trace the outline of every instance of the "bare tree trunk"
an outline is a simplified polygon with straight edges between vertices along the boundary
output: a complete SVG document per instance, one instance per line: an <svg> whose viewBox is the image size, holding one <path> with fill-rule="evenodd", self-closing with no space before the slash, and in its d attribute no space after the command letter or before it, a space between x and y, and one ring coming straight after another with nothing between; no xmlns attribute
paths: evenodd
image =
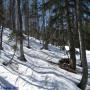
<svg viewBox="0 0 90 90"><path fill-rule="evenodd" d="M86 84L87 86L88 74L88 68L86 56L85 45L84 39L83 36L84 36L82 31L80 30L78 30L79 36L80 45L81 59L83 69L82 78L80 84L78 86L83 90L85 90Z"/></svg>
<svg viewBox="0 0 90 90"><path fill-rule="evenodd" d="M68 27L68 34L69 46L70 54L70 58L72 62L72 67L75 71L76 67L76 60L75 51L74 40L72 34L73 34L72 31L71 16L69 14L69 8L68 4L69 6L69 1L66 0L66 7L67 11L66 9L67 13L67 17Z"/></svg>
<svg viewBox="0 0 90 90"><path fill-rule="evenodd" d="M24 54L23 47L23 35L22 31L23 33L22 28L22 18L20 6L20 0L15 0L16 2L17 13L17 17L15 17L19 20L16 20L20 22L18 23L17 21L17 24L19 24L19 28L17 26L18 31L19 29L20 38L20 60L22 61L26 61Z"/></svg>
<svg viewBox="0 0 90 90"><path fill-rule="evenodd" d="M26 47L31 48L30 46L30 42L29 38L30 30L29 32L30 27L28 27L28 46ZM30 25L29 24L29 26L30 26Z"/></svg>
<svg viewBox="0 0 90 90"><path fill-rule="evenodd" d="M86 55L85 46L84 37L84 33L82 31L82 27L81 29L82 25L82 20L81 22L82 19L80 15L80 0L76 0L76 6L77 16L78 20L77 18L78 29L79 37L80 47L81 57L80 57L82 64L83 69L82 78L78 86L83 90L85 90L87 84L88 76L88 69Z"/></svg>
<svg viewBox="0 0 90 90"><path fill-rule="evenodd" d="M3 6L3 0L0 0L0 27L1 25L0 29L1 27L0 36L0 50L2 50L3 49L2 44L2 42L3 30L4 19L4 15Z"/></svg>
<svg viewBox="0 0 90 90"><path fill-rule="evenodd" d="M48 50L48 44L49 42L47 40L47 36L45 24L45 12L43 8L42 10L42 14L43 24L42 25L43 29L42 33L43 33L42 37L43 41L43 47L41 48ZM45 2L45 0L42 0L43 5Z"/></svg>
<svg viewBox="0 0 90 90"><path fill-rule="evenodd" d="M3 26L1 26L1 30L0 41L0 50L3 50L2 44L3 32Z"/></svg>

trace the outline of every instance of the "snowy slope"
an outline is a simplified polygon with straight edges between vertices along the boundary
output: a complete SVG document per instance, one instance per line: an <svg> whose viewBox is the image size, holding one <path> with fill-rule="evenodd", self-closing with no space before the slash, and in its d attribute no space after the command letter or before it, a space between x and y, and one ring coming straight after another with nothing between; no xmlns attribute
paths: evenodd
<svg viewBox="0 0 90 90"><path fill-rule="evenodd" d="M47 50L40 50L40 49L42 46L42 44L40 44L40 41L35 39L36 38L30 37L30 44L32 48L30 49L27 48L27 40L24 41L24 48L25 58L27 59L27 63L19 61L17 57L19 56L19 52L17 51L14 57L13 62L14 63L10 64L7 66L2 65L2 62L6 61L5 62L10 60L11 59L14 52L14 51L10 45L12 44L12 45L16 42L8 42L9 29L5 29L4 31L3 40L4 41L3 44L4 50L0 52L0 77L4 79L7 82L14 87L18 87L19 90L81 90L75 85L79 83L81 78L81 74L77 73L77 74L72 73L62 69L55 65L52 65L46 61L52 61L56 63L63 57L67 57L67 55L63 52L59 50L59 47L56 47L52 45L49 45L49 51ZM89 59L90 55L90 53L88 50L87 52L87 56ZM79 58L79 56L76 57ZM90 63L90 60L88 60L89 61ZM5 86L8 87L10 86ZM2 83L1 81L0 83ZM16 88L14 89L16 90Z"/></svg>

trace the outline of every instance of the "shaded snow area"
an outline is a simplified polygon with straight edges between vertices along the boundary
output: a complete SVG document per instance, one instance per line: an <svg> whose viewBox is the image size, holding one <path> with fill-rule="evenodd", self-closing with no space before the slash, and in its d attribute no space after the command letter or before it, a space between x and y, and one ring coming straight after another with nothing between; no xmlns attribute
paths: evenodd
<svg viewBox="0 0 90 90"><path fill-rule="evenodd" d="M17 50L13 60L11 64L8 64L8 66L5 66L1 63L6 62L8 62L12 57L14 53L14 51L11 45L14 45L15 43L15 41L10 42L8 41L8 37L10 33L10 31L9 29L5 29L4 31L3 40L3 45L4 51L3 49L0 53L0 90L80 90L77 86L77 85L80 81L81 77L81 74L79 73L72 73L62 69L57 66L58 65L51 64L47 61L52 61L56 63L62 58L67 57L66 52L62 51L61 52L59 47L52 46L54 45L49 45L49 50L43 50L45 49L40 50L40 49L42 46L42 44L40 44L40 41L35 39L36 38L30 37L30 42L31 48L29 49L25 46L27 46L27 37L26 40L24 42L24 49L25 57L27 60L27 62L22 62L18 59L19 55L19 51ZM90 53L88 50L87 53L87 57L90 59ZM77 55L78 60L77 63L78 65L79 61L79 55ZM82 69L78 66L77 67L78 69ZM89 59L88 61L90 62L90 60Z"/></svg>

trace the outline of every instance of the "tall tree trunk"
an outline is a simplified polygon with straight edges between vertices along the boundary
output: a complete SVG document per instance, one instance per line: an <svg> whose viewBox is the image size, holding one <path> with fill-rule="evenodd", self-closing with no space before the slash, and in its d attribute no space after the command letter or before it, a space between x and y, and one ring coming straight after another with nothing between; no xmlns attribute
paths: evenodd
<svg viewBox="0 0 90 90"><path fill-rule="evenodd" d="M78 86L83 90L85 90L87 84L88 76L88 69L86 55L85 46L84 37L84 33L82 31L82 27L81 29L82 25L82 20L81 22L82 19L80 13L80 0L76 0L76 6L77 16L78 20L77 18L78 29L79 37L80 47L81 57L80 57L82 64L83 69L82 78Z"/></svg>
<svg viewBox="0 0 90 90"><path fill-rule="evenodd" d="M17 11L18 15L17 13L18 17L18 20L16 21L19 21L19 28L18 28L20 36L20 60L23 61L27 61L25 58L23 48L23 35L22 31L23 33L22 28L22 18L20 6L20 0L16 0ZM18 22L17 23L18 25Z"/></svg>
<svg viewBox="0 0 90 90"><path fill-rule="evenodd" d="M1 27L0 34L0 50L2 50L3 49L2 44L2 42L3 30L4 18L3 5L3 0L0 0L0 29Z"/></svg>
<svg viewBox="0 0 90 90"><path fill-rule="evenodd" d="M70 54L70 58L72 62L72 67L75 71L76 67L76 60L75 51L74 40L72 35L73 33L72 34L72 29L71 16L69 14L70 10L69 12L69 1L66 0L66 7L67 11L66 9L67 13L67 17L68 29L68 34L69 46Z"/></svg>
<svg viewBox="0 0 90 90"><path fill-rule="evenodd" d="M27 27L25 28L27 31L28 39L28 43L27 48L30 48L30 43L29 36L30 32L29 29L30 29L29 25L30 27L29 22L29 18L28 17L30 16L27 16L25 20L26 20L26 24L28 25L24 25Z"/></svg>
<svg viewBox="0 0 90 90"><path fill-rule="evenodd" d="M43 30L42 31L43 35L42 33L43 44L43 48L47 50L48 50L48 44L49 42L47 40L47 36L45 24L45 11L46 10L42 9L42 14L43 24L42 23ZM42 0L42 4L46 3L45 2L45 0Z"/></svg>
<svg viewBox="0 0 90 90"><path fill-rule="evenodd" d="M3 50L2 43L3 31L3 26L1 26L1 31L0 35L1 33L0 38L0 50Z"/></svg>
<svg viewBox="0 0 90 90"><path fill-rule="evenodd" d="M27 48L30 48L30 42L29 38L30 30L30 12L29 1L27 0L25 2L25 6L23 7L25 7L24 11L25 19L25 30L27 31L28 37L28 44Z"/></svg>

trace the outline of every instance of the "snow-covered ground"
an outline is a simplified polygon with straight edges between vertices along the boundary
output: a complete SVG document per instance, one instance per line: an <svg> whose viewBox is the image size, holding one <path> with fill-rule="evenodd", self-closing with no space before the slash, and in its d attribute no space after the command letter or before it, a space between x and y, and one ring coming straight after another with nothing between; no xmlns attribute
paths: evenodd
<svg viewBox="0 0 90 90"><path fill-rule="evenodd" d="M49 45L49 50L43 50L45 49L40 50L40 49L42 46L42 44L40 44L40 41L35 39L36 38L30 37L30 44L32 48L29 49L25 46L27 46L27 40L24 41L24 49L25 57L27 60L27 62L21 62L17 57L19 56L19 52L17 51L14 57L13 62L14 63L7 65L9 66L5 66L1 63L4 62L6 62L10 60L12 58L14 51L12 47L11 48L11 43L12 45L16 42L8 42L8 36L10 33L9 29L5 29L4 31L3 40L3 46L4 50L0 52L0 83L2 90L80 90L80 89L75 85L79 83L81 78L81 74L79 73L72 73L67 71L60 68L56 65L53 65L47 62L48 61L52 61L56 63L62 58L68 56L65 53L65 52L60 51L60 48L52 45ZM88 62L90 62L90 51L87 51L87 54ZM77 55L78 60L77 63L79 63L79 55ZM69 48L67 47L66 47L67 49ZM79 68L78 66L77 68ZM11 89L10 88L11 86Z"/></svg>

